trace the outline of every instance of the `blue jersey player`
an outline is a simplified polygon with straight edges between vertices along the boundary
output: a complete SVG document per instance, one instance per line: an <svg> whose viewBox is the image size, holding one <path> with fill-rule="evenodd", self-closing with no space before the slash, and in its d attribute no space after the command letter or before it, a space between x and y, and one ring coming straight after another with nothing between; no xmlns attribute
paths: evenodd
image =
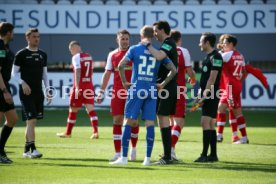
<svg viewBox="0 0 276 184"><path fill-rule="evenodd" d="M142 114L142 119L145 120L145 124L147 128L146 141L146 155L144 160L143 165L150 165L150 159L152 151L154 140L154 122L156 114L157 90L162 90L167 83L174 77L177 71L170 59L166 58L161 61L157 61L150 53L145 45L138 44L131 47L121 61L119 65L120 76L122 81L123 86L128 90L128 98L125 107L125 117L124 128L122 138L122 156L117 160L110 164L127 164L127 158L129 142L131 135L131 127L137 126L136 124L140 111ZM149 26L144 26L140 31L141 41L144 40L151 42L153 35L153 27ZM170 71L165 80L160 83L156 83L157 75L160 65L164 65ZM132 76L131 83L127 82L124 72L124 67L132 60Z"/></svg>

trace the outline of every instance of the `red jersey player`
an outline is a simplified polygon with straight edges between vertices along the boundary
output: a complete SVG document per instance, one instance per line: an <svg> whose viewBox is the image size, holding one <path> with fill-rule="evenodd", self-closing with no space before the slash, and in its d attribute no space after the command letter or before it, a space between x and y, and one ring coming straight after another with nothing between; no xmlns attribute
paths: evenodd
<svg viewBox="0 0 276 184"><path fill-rule="evenodd" d="M237 41L236 37L232 35L225 35L223 42L223 52L222 54L224 62L223 70L222 75L223 84L225 88L224 92L221 97L218 109L217 120L218 124L218 128L220 128L220 123L222 127L226 120L225 113L228 106L230 111L232 110L234 114L233 120L236 120L237 124L238 125L242 135L240 140L237 135L237 131L233 131L232 140L233 143L242 144L248 143L245 120L242 113L241 106L241 99L240 95L242 90L242 78L244 70L245 62L243 57L235 48ZM218 130L217 140L222 140L222 135ZM232 126L231 119L230 121Z"/></svg>
<svg viewBox="0 0 276 184"><path fill-rule="evenodd" d="M130 34L127 30L122 30L117 33L117 40L118 48L108 54L107 62L103 76L102 75L101 89L96 99L97 103L101 103L104 95L104 92L107 86L109 80L112 73L114 73L113 89L112 94L113 98L111 100L111 106L110 111L113 118L113 137L115 152L114 157L109 161L115 161L120 157L121 149L121 143L122 127L124 115L124 109L127 96L127 92L123 87L119 73L118 67L119 63L128 50L129 46L129 42ZM137 126L132 128L131 136L132 148L130 156L130 160L136 160L136 145L138 138L139 127L137 122ZM131 61L125 69L126 80L130 81L132 69L131 66Z"/></svg>
<svg viewBox="0 0 276 184"><path fill-rule="evenodd" d="M75 124L78 110L82 107L83 103L90 118L91 124L93 128L93 135L89 138L95 139L99 138L98 131L98 118L94 109L94 89L92 81L93 67L92 68L93 61L91 55L87 53L82 52L79 42L75 41L71 41L69 45L69 49L72 55L72 62L74 74L74 79L72 91L70 96L70 100L69 113L67 121L67 128L66 132L62 133L57 133L57 136L64 138L70 138L71 136L72 130Z"/></svg>
<svg viewBox="0 0 276 184"><path fill-rule="evenodd" d="M178 58L178 76L177 81L178 87L178 91L180 91L176 106L176 112L170 119L172 128L171 139L172 141L171 158L177 160L176 154L175 151L175 146L178 141L179 137L180 137L181 131L185 123L186 106L186 102L185 95L183 94L185 91L186 84L185 77L186 73L187 73L189 77L189 81L191 85L195 85L196 84L195 73L193 69L192 70L191 58L188 50L182 47L181 48L182 43L181 34L179 31L173 30L171 32L171 36L175 41L177 46Z"/></svg>

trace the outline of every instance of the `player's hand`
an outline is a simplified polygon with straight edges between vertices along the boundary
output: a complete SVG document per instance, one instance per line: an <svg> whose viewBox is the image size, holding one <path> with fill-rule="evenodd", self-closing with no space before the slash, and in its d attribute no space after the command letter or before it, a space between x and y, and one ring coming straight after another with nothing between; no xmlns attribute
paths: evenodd
<svg viewBox="0 0 276 184"><path fill-rule="evenodd" d="M199 98L198 98L196 99L195 99L192 106L190 110L190 112L193 112L203 105L203 104Z"/></svg>
<svg viewBox="0 0 276 184"><path fill-rule="evenodd" d="M196 80L195 78L190 78L189 76L188 81L193 87L195 85L197 81Z"/></svg>
<svg viewBox="0 0 276 184"><path fill-rule="evenodd" d="M234 102L232 98L228 98L230 99L227 99L229 106L234 107Z"/></svg>
<svg viewBox="0 0 276 184"><path fill-rule="evenodd" d="M104 98L104 92L102 92L100 91L97 96L96 98L96 102L99 104L101 104Z"/></svg>
<svg viewBox="0 0 276 184"><path fill-rule="evenodd" d="M6 103L11 104L13 103L13 100L11 94L8 92L4 92L6 93L3 93L4 98L6 102Z"/></svg>
<svg viewBox="0 0 276 184"><path fill-rule="evenodd" d="M75 89L75 93L78 97L79 96L81 95L81 91L77 86Z"/></svg>
<svg viewBox="0 0 276 184"><path fill-rule="evenodd" d="M124 88L127 90L128 90L131 85L131 83L126 81L127 82L124 82L122 83Z"/></svg>
<svg viewBox="0 0 276 184"><path fill-rule="evenodd" d="M30 95L31 93L31 89L28 84L24 81L23 80L22 84L21 84L24 95Z"/></svg>
<svg viewBox="0 0 276 184"><path fill-rule="evenodd" d="M53 97L53 96L48 90L47 94L46 99L47 97L47 105L50 105L52 101Z"/></svg>
<svg viewBox="0 0 276 184"><path fill-rule="evenodd" d="M164 88L164 85L162 83L158 83L157 82L156 87L158 91Z"/></svg>

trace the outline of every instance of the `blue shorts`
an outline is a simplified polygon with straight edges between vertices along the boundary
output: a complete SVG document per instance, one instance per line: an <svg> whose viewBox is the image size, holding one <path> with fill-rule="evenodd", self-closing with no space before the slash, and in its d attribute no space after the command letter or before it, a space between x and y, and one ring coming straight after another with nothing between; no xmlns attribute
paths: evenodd
<svg viewBox="0 0 276 184"><path fill-rule="evenodd" d="M147 120L154 121L156 116L156 108L157 100L156 95L150 96L152 95L148 93L148 95L147 96L142 93L133 93L133 95L128 95L128 98L126 102L125 109L125 117L131 119L137 119L141 111L142 115L142 120Z"/></svg>

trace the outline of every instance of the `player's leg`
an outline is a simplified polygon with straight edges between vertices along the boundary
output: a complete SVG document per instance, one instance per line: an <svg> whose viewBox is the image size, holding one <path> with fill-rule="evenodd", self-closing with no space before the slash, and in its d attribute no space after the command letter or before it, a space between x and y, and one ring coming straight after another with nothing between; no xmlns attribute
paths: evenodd
<svg viewBox="0 0 276 184"><path fill-rule="evenodd" d="M78 111L81 106L82 108L82 102L83 98L75 93L75 90L74 87L70 96L70 101L69 112L67 117L66 130L65 132L55 134L59 137L64 138L71 138L72 130L76 122L77 114Z"/></svg>
<svg viewBox="0 0 276 184"><path fill-rule="evenodd" d="M229 111L229 121L232 131L232 143L234 143L240 140L240 139L237 132L238 125L237 124L237 120L233 112L232 108L230 108Z"/></svg>
<svg viewBox="0 0 276 184"><path fill-rule="evenodd" d="M228 106L227 103L227 101L220 100L220 102L218 106L218 110L216 120L217 118L217 142L222 142L223 140L223 133L226 121L226 110Z"/></svg>
<svg viewBox="0 0 276 184"><path fill-rule="evenodd" d="M99 138L98 129L98 117L96 111L94 109L94 105L92 104L85 104L86 110L89 116L91 125L93 128L93 132L91 137L89 138L93 139L97 139Z"/></svg>
<svg viewBox="0 0 276 184"><path fill-rule="evenodd" d="M186 105L185 95L181 95L177 102L176 107L176 112L172 117L171 115L173 121L173 125L171 129L171 139L172 143L171 156L173 160L178 160L176 156L175 149L175 147L178 141L181 134L181 130L182 130L185 124Z"/></svg>
<svg viewBox="0 0 276 184"><path fill-rule="evenodd" d="M136 125L138 126L133 126L131 129L131 142L132 148L131 146L130 160L136 160L136 146L138 141L139 129L138 119Z"/></svg>
<svg viewBox="0 0 276 184"><path fill-rule="evenodd" d="M198 158L193 162L208 162L208 160L207 156L210 143L211 137L211 131L210 122L212 121L212 117L208 116L204 116L204 113L203 116L201 118L201 124L203 131L203 145L202 152L199 158ZM204 104L202 108L204 108Z"/></svg>
<svg viewBox="0 0 276 184"><path fill-rule="evenodd" d="M216 141L216 131L215 127L216 119L218 108L219 99L214 99L210 100L205 100L203 105L202 108L202 114L201 123L203 130L203 149L200 157L194 161L197 162L218 161L217 156ZM207 155L209 147L210 144L211 149L211 153L209 156L209 160L207 156Z"/></svg>
<svg viewBox="0 0 276 184"><path fill-rule="evenodd" d="M7 156L4 149L7 141L10 136L11 133L18 119L16 112L14 108L13 106L13 108L5 112L0 112L0 120L2 120L4 114L6 120L4 125L3 126L0 136L0 163L6 163L8 164L13 162L7 157Z"/></svg>
<svg viewBox="0 0 276 184"><path fill-rule="evenodd" d="M66 127L66 131L61 133L57 133L56 135L61 138L71 138L72 130L76 122L77 114L77 113L79 109L80 108L75 107L71 107L70 105L69 110L69 111L67 119Z"/></svg>
<svg viewBox="0 0 276 184"><path fill-rule="evenodd" d="M93 85L91 84L93 83L89 83L82 87L84 88L83 93L83 99L82 103L85 104L86 110L88 114L90 119L90 123L92 127L92 136L89 138L93 139L97 139L99 138L98 129L98 117L96 111L94 109L94 98L95 94Z"/></svg>
<svg viewBox="0 0 276 184"><path fill-rule="evenodd" d="M116 160L112 162L110 162L110 164L119 165L124 165L128 163L127 156L128 158L129 139L130 141L131 135L131 129L133 125L134 127L137 121L133 119L130 119L126 118L125 121L123 129L122 138L122 156Z"/></svg>
<svg viewBox="0 0 276 184"><path fill-rule="evenodd" d="M44 107L43 102L44 104L44 95L42 91L38 91L40 92L33 92L33 93L28 100L30 102L26 102L25 100L25 105L26 103L29 105L24 106L26 115L26 123L27 127L26 128L25 137L27 145L28 153L27 151L25 146L25 151L23 155L25 157L34 158L38 158L42 157L42 155L37 149L35 143L35 129L37 122L38 119L43 119ZM31 150L31 154L29 156L29 154ZM26 155L27 153L27 157Z"/></svg>
<svg viewBox="0 0 276 184"><path fill-rule="evenodd" d="M154 126L154 122L156 114L156 99L153 98L155 97L151 97L144 101L144 104L142 108L142 119L146 120L145 121L146 131L146 154L143 162L142 165L146 166L151 165L150 160L151 160L151 156L154 144L155 134Z"/></svg>
<svg viewBox="0 0 276 184"><path fill-rule="evenodd" d="M242 136L240 140L234 143L241 144L248 144L249 142L247 135L246 126L246 122L244 116L243 116L241 108L237 108L233 109L233 111L237 119L237 121L238 127L240 131Z"/></svg>
<svg viewBox="0 0 276 184"><path fill-rule="evenodd" d="M123 115L117 115L113 116L113 141L114 145L115 153L114 157L111 159L110 160L110 161L114 161L118 159L120 157L121 151L121 143L122 129L123 119L124 119Z"/></svg>
<svg viewBox="0 0 276 184"><path fill-rule="evenodd" d="M174 126L172 128L171 134L172 134L171 138L172 144L171 155L172 159L177 160L178 160L178 159L175 152L175 147L178 141L181 134L181 130L182 130L185 124L185 120L183 116L183 118L179 117L175 117L173 118L174 120Z"/></svg>
<svg viewBox="0 0 276 184"><path fill-rule="evenodd" d="M158 123L161 130L161 136L163 145L164 155L158 162L160 163L158 164L170 164L171 162L171 130L169 126L170 126L170 115L175 114L176 105L177 99L177 95L176 86L173 85L175 84L172 84L166 88L167 92L169 92L169 97L165 99L160 99L158 98L159 103L158 101L157 117ZM160 92L162 93L158 94L162 97L166 96L166 92L162 91L165 93Z"/></svg>
<svg viewBox="0 0 276 184"><path fill-rule="evenodd" d="M155 136L154 125L154 121L148 120L145 121L146 131L146 155L142 164L143 165L147 166L151 164L150 162L151 158L152 151L153 149Z"/></svg>
<svg viewBox="0 0 276 184"><path fill-rule="evenodd" d="M115 154L111 160L110 158L110 161L114 161L118 159L120 157L121 153L121 142L122 130L122 126L124 119L124 113L125 99L122 99L115 95L115 96L111 101L111 114L113 117L113 140L115 152Z"/></svg>
<svg viewBox="0 0 276 184"><path fill-rule="evenodd" d="M210 155L208 157L208 161L211 162L216 162L218 161L217 152L217 137L215 125L216 125L216 120L214 117L210 122Z"/></svg>

